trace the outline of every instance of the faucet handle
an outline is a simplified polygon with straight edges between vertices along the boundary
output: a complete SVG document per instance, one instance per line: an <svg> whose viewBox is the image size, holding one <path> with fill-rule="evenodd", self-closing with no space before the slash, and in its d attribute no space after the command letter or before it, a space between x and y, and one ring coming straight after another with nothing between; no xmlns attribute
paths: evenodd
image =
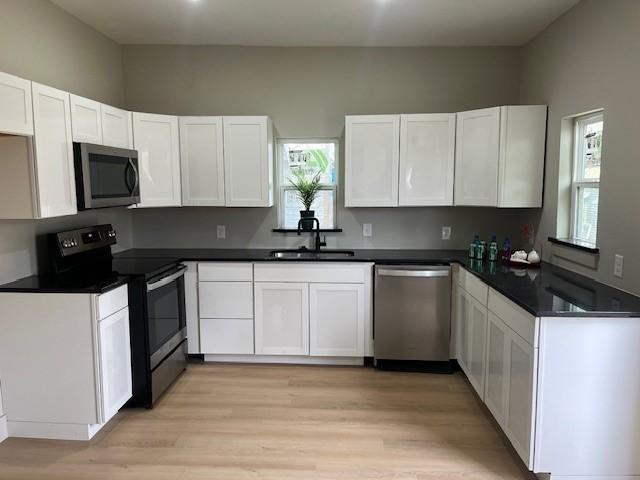
<svg viewBox="0 0 640 480"><path fill-rule="evenodd" d="M320 242L320 246L326 246L326 235L322 237L323 239L321 243Z"/></svg>

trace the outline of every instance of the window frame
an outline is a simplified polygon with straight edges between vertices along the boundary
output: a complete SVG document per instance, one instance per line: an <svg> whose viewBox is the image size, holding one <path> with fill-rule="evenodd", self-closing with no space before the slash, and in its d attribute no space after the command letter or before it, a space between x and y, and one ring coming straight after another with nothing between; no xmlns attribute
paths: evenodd
<svg viewBox="0 0 640 480"><path fill-rule="evenodd" d="M334 144L335 148L335 157L334 161L336 174L334 184L322 184L319 190L333 191L333 225L329 226L321 226L321 230L332 230L337 228L338 187L340 183L340 140L337 138L304 137L296 138L290 137L288 138L278 138L276 143L277 147L276 151L277 157L277 176L276 186L278 193L277 216L277 224L279 229L287 229L293 227L286 227L284 223L285 219L285 197L287 192L295 190L284 177L285 169L283 164L284 154L284 145L291 143L311 144L316 143Z"/></svg>
<svg viewBox="0 0 640 480"><path fill-rule="evenodd" d="M591 113L575 117L573 125L574 133L572 156L571 205L571 211L570 234L571 238L584 242L592 243L588 240L578 236L578 223L580 205L579 198L581 189L588 188L596 188L600 193L600 179L596 180L584 179L584 132L586 125L600 121L603 123L603 137L604 135L604 111L601 110ZM594 244L597 245L597 230ZM600 204L598 201L598 210L597 214L599 218L599 210Z"/></svg>

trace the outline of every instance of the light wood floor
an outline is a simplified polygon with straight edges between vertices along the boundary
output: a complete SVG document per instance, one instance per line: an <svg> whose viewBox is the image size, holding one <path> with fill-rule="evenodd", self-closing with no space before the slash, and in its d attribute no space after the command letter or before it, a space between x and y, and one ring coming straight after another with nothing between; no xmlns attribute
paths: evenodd
<svg viewBox="0 0 640 480"><path fill-rule="evenodd" d="M462 375L439 375L381 372L370 368L210 365L192 365L152 411L124 410L90 442L79 442L9 439L0 445L0 479L115 479L156 480L181 479L361 480L365 479L424 480L463 479L467 480L528 479L472 394Z"/></svg>

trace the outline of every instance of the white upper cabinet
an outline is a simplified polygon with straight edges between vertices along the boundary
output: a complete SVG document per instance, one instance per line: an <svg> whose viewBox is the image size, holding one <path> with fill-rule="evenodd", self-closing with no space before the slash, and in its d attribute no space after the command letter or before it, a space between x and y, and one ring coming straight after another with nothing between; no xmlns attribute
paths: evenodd
<svg viewBox="0 0 640 480"><path fill-rule="evenodd" d="M500 137L500 107L457 113L457 126L455 164L455 204L470 206L497 206L498 192L498 176Z"/></svg>
<svg viewBox="0 0 640 480"><path fill-rule="evenodd" d="M546 115L547 107L542 105L528 105L524 106L504 106L457 113L457 123L455 176L455 205L512 207L529 208L542 206L543 181L546 131Z"/></svg>
<svg viewBox="0 0 640 480"><path fill-rule="evenodd" d="M182 173L182 203L186 206L225 206L225 198L223 140L223 122L222 117L181 117L179 121L180 133L180 145Z"/></svg>
<svg viewBox="0 0 640 480"><path fill-rule="evenodd" d="M158 207L181 206L180 158L179 145L179 130L177 117L165 115L141 113L133 112L134 147L138 152L140 175L140 185L141 201L138 207Z"/></svg>
<svg viewBox="0 0 640 480"><path fill-rule="evenodd" d="M390 207L398 205L398 178L400 131L400 115L364 115L362 116L346 116L345 121L345 207Z"/></svg>
<svg viewBox="0 0 640 480"><path fill-rule="evenodd" d="M132 116L131 112L107 105L101 104L101 111L102 135L103 145L129 149L133 149L133 139Z"/></svg>
<svg viewBox="0 0 640 480"><path fill-rule="evenodd" d="M528 105L524 106L507 106L501 107L500 149L498 195L498 207L542 207L543 183L546 134L547 107L543 105Z"/></svg>
<svg viewBox="0 0 640 480"><path fill-rule="evenodd" d="M446 206L453 205L455 147L455 114L412 114L410 115L401 115L400 124L399 200L399 206Z"/></svg>
<svg viewBox="0 0 640 480"><path fill-rule="evenodd" d="M223 118L225 195L227 206L242 207L269 207L273 205L273 130L271 120L265 116L231 116Z"/></svg>
<svg viewBox="0 0 640 480"><path fill-rule="evenodd" d="M71 94L70 96L73 142L83 142L102 145L103 141L103 137L101 111L101 104L93 100Z"/></svg>
<svg viewBox="0 0 640 480"><path fill-rule="evenodd" d="M0 133L20 135L34 135L32 100L31 82L27 80L4 73L0 72Z"/></svg>
<svg viewBox="0 0 640 480"><path fill-rule="evenodd" d="M33 82L32 84L35 142L35 173L37 194L40 217L52 217L73 214L77 213L72 136L70 102L69 93Z"/></svg>

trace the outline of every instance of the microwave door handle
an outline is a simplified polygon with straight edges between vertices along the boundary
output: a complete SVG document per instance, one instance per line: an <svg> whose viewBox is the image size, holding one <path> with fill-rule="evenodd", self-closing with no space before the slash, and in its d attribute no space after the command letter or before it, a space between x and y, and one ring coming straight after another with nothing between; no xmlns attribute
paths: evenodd
<svg viewBox="0 0 640 480"><path fill-rule="evenodd" d="M129 165L132 170L134 173L134 185L132 189L131 190L131 196L134 196L139 184L139 173L136 167L131 158L129 158Z"/></svg>
<svg viewBox="0 0 640 480"><path fill-rule="evenodd" d="M132 196L134 189L133 188L130 184L129 177L130 170L131 168L131 164L132 163L128 162L125 168L124 175L124 180L126 188L127 188Z"/></svg>

